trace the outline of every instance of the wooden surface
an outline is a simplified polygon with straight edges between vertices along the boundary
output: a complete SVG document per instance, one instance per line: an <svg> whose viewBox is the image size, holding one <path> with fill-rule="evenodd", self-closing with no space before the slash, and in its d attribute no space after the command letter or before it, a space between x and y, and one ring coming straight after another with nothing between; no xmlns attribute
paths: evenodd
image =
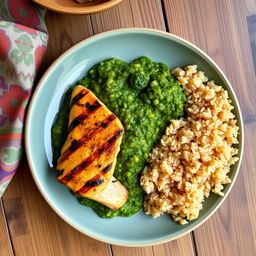
<svg viewBox="0 0 256 256"><path fill-rule="evenodd" d="M46 19L50 36L49 46L39 75L64 51L77 42L93 34L112 29L126 27L147 27L165 30L185 38L194 43L204 50L218 63L232 83L240 102L243 114L245 129L245 150L241 170L233 189L227 199L213 217L192 233L166 244L151 247L139 248L127 248L105 244L90 238L73 229L55 214L42 197L34 184L24 157L18 171L3 197L0 206L0 255L7 256L11 255L32 256L65 255L69 256L92 255L139 256L174 255L187 256L230 255L234 256L247 255L256 255L256 195L255 191L256 183L255 167L256 167L254 152L256 148L256 88L255 84L256 56L256 0L125 0L122 4L109 11L89 16L78 16L64 15L48 12Z"/></svg>

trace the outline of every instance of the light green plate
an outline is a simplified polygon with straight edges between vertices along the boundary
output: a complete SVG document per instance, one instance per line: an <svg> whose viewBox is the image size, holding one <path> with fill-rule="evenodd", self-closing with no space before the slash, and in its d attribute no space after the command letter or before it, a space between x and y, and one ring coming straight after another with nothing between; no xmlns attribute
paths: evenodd
<svg viewBox="0 0 256 256"><path fill-rule="evenodd" d="M230 176L233 182L224 188L225 196L229 192L236 178L240 165L243 146L243 130L241 114L234 92L226 77L212 60L203 52L188 42L171 34L147 29L124 29L111 31L91 37L74 46L55 61L42 78L38 84L29 107L26 125L26 150L32 174L39 189L46 200L55 211L68 223L83 233L99 240L114 244L133 246L143 246L162 243L176 238L192 230L204 222L221 204L225 198L214 195L210 196L206 201L198 219L186 225L180 225L174 222L167 214L155 219L146 215L142 211L131 217L116 217L112 219L103 219L97 216L90 208L80 205L65 186L56 181L56 172L50 169L51 156L52 158L50 131L55 116L58 110L63 93L71 85L86 75L87 71L98 62L113 57L130 62L134 59L141 56L149 56L153 61L167 63L171 68L191 64L197 64L200 70L204 70L209 78L214 80L220 85L227 89L235 107L234 111L240 127L239 144L239 152L240 160L231 169Z"/></svg>

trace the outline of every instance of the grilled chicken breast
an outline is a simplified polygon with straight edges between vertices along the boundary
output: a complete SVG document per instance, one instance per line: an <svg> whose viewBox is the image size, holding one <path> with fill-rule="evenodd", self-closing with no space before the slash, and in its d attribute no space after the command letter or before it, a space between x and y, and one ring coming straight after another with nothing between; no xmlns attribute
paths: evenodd
<svg viewBox="0 0 256 256"><path fill-rule="evenodd" d="M95 200L104 204L113 209L119 209L126 201L128 196L128 192L120 182L111 182L116 179L112 178L115 167L117 155L119 151L124 129L120 120L94 95L91 91L80 85L73 89L71 97L69 118L68 131L68 136L62 148L60 157L58 160L57 168L59 172L57 179L79 195ZM103 193L108 185L111 186Z"/></svg>

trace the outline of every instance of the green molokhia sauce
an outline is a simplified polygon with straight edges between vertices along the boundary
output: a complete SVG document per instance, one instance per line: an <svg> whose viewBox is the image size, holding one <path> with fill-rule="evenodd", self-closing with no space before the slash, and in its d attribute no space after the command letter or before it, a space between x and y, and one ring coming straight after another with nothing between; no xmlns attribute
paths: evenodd
<svg viewBox="0 0 256 256"><path fill-rule="evenodd" d="M114 175L129 191L129 197L126 203L120 210L114 211L94 201L82 197L73 193L81 204L92 207L95 212L101 217L128 216L133 215L141 209L143 204L143 193L139 184L140 174L145 166L150 152L163 133L170 119L177 119L184 114L183 109L185 97L180 85L171 75L169 67L162 63L156 63L147 57L140 57L131 63L127 63L118 59L112 58L97 64L88 72L87 76L78 83L93 91L100 100L105 103L107 107L119 117L123 124L125 129L125 133L122 140L120 151L117 158L117 162ZM66 133L66 126L63 126L63 121L68 113L68 108L65 104L58 116L52 130L53 142L55 137L54 130L58 131L57 135ZM58 159L60 147L63 143L63 140L58 148L53 145L54 159Z"/></svg>

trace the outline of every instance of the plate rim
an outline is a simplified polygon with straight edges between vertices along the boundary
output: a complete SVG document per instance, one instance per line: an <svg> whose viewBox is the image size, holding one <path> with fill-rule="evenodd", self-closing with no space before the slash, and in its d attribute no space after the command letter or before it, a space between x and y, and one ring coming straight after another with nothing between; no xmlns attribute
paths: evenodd
<svg viewBox="0 0 256 256"><path fill-rule="evenodd" d="M67 223L80 232L99 241L106 243L120 246L131 247L140 247L157 245L171 241L179 238L189 233L197 228L209 219L219 208L225 200L229 194L234 185L240 170L242 160L243 156L244 146L244 130L243 119L239 102L232 86L225 74L211 57L198 47L189 41L171 33L155 29L147 28L122 28L107 31L94 35L88 37L82 40L74 45L59 56L47 69L35 87L35 89L31 98L28 106L24 132L25 134L25 150L30 171L35 182L40 192L46 201L55 212ZM53 68L57 65L59 61L76 48L89 41L102 36L109 34L121 32L136 32L141 31L164 35L171 38L182 42L187 45L191 47L202 55L214 66L225 81L229 89L232 93L237 107L238 116L240 117L241 125L240 133L241 137L240 152L240 157L238 161L236 173L235 173L232 181L224 196L221 199L217 206L201 221L197 224L186 231L178 235L157 241L138 244L117 242L95 236L91 234L85 230L83 230L78 226L73 223L60 212L58 208L53 205L50 201L47 194L44 190L36 176L30 157L31 154L29 150L29 121L31 117L32 108L37 97L37 95L44 81Z"/></svg>

